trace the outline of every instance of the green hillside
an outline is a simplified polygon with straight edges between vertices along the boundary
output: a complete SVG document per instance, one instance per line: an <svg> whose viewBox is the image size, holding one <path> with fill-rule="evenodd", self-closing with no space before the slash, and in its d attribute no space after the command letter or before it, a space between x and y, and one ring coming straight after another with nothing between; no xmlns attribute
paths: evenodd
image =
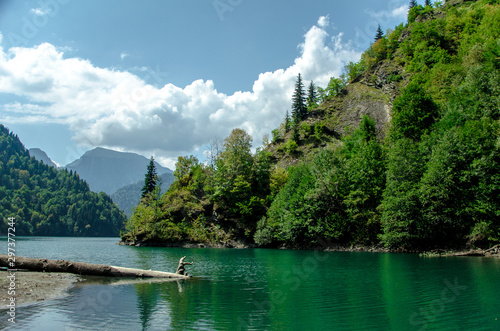
<svg viewBox="0 0 500 331"><path fill-rule="evenodd" d="M79 178L77 174L66 170L58 170L30 157L29 153L17 137L1 124L0 127L0 233L6 234L8 226L8 217L15 217L15 225L16 235L65 236L117 236L126 219L124 215L105 193L96 194L90 191L87 183Z"/></svg>
<svg viewBox="0 0 500 331"><path fill-rule="evenodd" d="M378 38L362 56L360 62L347 65L343 77L333 78L328 86L319 90L320 105L309 92L306 108L306 93L299 75L292 105L292 116L273 132L271 140L254 154L250 153L251 139L243 130L235 129L207 166L193 157L179 158L175 174L176 180L164 196L144 200L127 224L127 232L122 238L125 242L168 245L185 242L197 242L231 245L236 241L268 247L316 247L322 242L345 245L377 245L396 250L426 250L437 248L483 247L498 243L500 238L500 3L498 0L461 1L456 0L425 7L418 5L410 9L407 23L399 25Z"/></svg>

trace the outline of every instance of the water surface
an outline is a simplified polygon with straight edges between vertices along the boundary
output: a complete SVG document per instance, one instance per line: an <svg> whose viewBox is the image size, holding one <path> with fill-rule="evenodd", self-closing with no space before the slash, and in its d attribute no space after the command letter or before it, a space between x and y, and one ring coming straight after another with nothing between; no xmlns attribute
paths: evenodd
<svg viewBox="0 0 500 331"><path fill-rule="evenodd" d="M16 239L17 256L60 259L166 271L175 271L179 258L185 256L196 263L186 269L197 277L186 281L126 283L114 283L94 277L88 284L75 286L66 297L17 308L17 322L13 330L176 330L436 330L500 330L500 259L462 257L450 258L421 258L417 255L405 254L299 251L255 249L197 249L133 247L116 245L118 238L66 238L26 237ZM5 317L0 320L0 326L8 325Z"/></svg>

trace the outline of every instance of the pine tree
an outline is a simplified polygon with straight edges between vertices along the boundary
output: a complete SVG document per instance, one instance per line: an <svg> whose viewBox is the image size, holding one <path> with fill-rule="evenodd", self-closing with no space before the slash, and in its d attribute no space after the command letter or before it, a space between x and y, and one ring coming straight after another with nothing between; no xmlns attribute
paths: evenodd
<svg viewBox="0 0 500 331"><path fill-rule="evenodd" d="M318 96L317 95L317 90L315 85L313 81L311 81L308 89L307 106L308 108L312 108L316 106L317 104L317 100Z"/></svg>
<svg viewBox="0 0 500 331"><path fill-rule="evenodd" d="M432 7L433 4L432 3L430 0L425 0L425 6L429 6Z"/></svg>
<svg viewBox="0 0 500 331"><path fill-rule="evenodd" d="M145 182L144 186L141 190L142 194L141 198L144 198L154 191L157 186L158 177L156 171L156 169L154 161L154 157L152 156L149 164L147 168L147 172L145 176Z"/></svg>
<svg viewBox="0 0 500 331"><path fill-rule="evenodd" d="M383 38L384 36L384 34L381 28L380 24L379 23L377 30L376 35L374 39L375 39L375 42Z"/></svg>
<svg viewBox="0 0 500 331"><path fill-rule="evenodd" d="M290 130L290 118L288 110L287 110L285 118L285 133L288 133Z"/></svg>
<svg viewBox="0 0 500 331"><path fill-rule="evenodd" d="M409 4L410 9L415 7L419 5L418 4L416 0L411 0L410 2L410 6Z"/></svg>
<svg viewBox="0 0 500 331"><path fill-rule="evenodd" d="M299 72L292 100L292 117L294 122L298 122L305 117L307 111L305 93L301 75Z"/></svg>

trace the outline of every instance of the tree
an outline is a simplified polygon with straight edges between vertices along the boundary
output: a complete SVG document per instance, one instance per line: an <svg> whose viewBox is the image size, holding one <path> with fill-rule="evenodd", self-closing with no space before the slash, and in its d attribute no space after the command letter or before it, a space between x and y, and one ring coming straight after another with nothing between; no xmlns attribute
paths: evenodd
<svg viewBox="0 0 500 331"><path fill-rule="evenodd" d="M312 108L316 106L318 97L317 96L317 90L315 85L313 81L311 81L308 90L307 103L307 107L310 108Z"/></svg>
<svg viewBox="0 0 500 331"><path fill-rule="evenodd" d="M430 130L438 116L438 110L437 106L432 99L417 82L411 82L400 94L395 100L393 104L391 135L394 139L408 138L416 142L419 141L422 135Z"/></svg>
<svg viewBox="0 0 500 331"><path fill-rule="evenodd" d="M290 118L288 110L287 110L285 118L285 124L284 129L285 127L285 133L288 133L290 130Z"/></svg>
<svg viewBox="0 0 500 331"><path fill-rule="evenodd" d="M185 186L189 185L190 179L193 169L199 165L198 159L195 156L191 155L187 157L179 156L176 165L176 169L174 172L174 176L176 180L180 185Z"/></svg>
<svg viewBox="0 0 500 331"><path fill-rule="evenodd" d="M229 178L235 178L239 175L249 177L250 175L253 159L251 154L252 138L244 129L235 128L231 133L223 142L223 150L219 157L217 166L218 170L223 170L228 171Z"/></svg>
<svg viewBox="0 0 500 331"><path fill-rule="evenodd" d="M376 34L374 39L376 40L374 41L377 41L383 38L384 36L384 34L381 28L380 24L379 23Z"/></svg>
<svg viewBox="0 0 500 331"><path fill-rule="evenodd" d="M142 193L141 199L142 198L146 198L149 194L153 192L157 186L157 182L158 178L154 161L154 157L152 156L149 164L147 168L147 172L145 176L145 183L141 191Z"/></svg>
<svg viewBox="0 0 500 331"><path fill-rule="evenodd" d="M304 118L307 111L306 103L306 99L301 75L299 72L292 100L292 117L294 122L298 122Z"/></svg>
<svg viewBox="0 0 500 331"><path fill-rule="evenodd" d="M386 181L386 187L383 193L383 200L380 208L382 212L381 221L384 232L381 238L383 243L388 247L395 248L412 249L418 247L423 247L422 243L426 228L422 220L422 208L419 189L419 185L424 171L425 164L417 143L407 138L401 138L390 145L388 149Z"/></svg>
<svg viewBox="0 0 500 331"><path fill-rule="evenodd" d="M432 1L428 0L425 0L425 6L429 6L432 7L433 3L432 5Z"/></svg>
<svg viewBox="0 0 500 331"><path fill-rule="evenodd" d="M410 9L418 6L418 4L416 0L411 0L410 3L409 7Z"/></svg>
<svg viewBox="0 0 500 331"><path fill-rule="evenodd" d="M343 180L345 187L344 198L343 202L344 204L350 230L350 241L357 243L373 243L377 242L377 237L381 230L380 221L380 212L378 207L381 203L386 180L385 157L381 144L376 140L376 132L375 121L368 116L364 116L359 128L351 135L344 138L344 148L343 153L346 157L345 170L346 177Z"/></svg>
<svg viewBox="0 0 500 331"><path fill-rule="evenodd" d="M254 182L254 187L268 181L267 176L268 169L266 169L266 158L262 157L254 169L254 159L251 153L252 139L250 135L245 131L237 128L233 130L229 136L224 140L223 150L217 162L217 167L215 172L214 185L215 188L213 197L214 205L214 210L217 215L220 222L224 222L235 230L238 236L250 237L255 229L257 221L263 213L263 198L255 195L261 195L252 189L252 182ZM269 191L259 186L259 190L265 196Z"/></svg>

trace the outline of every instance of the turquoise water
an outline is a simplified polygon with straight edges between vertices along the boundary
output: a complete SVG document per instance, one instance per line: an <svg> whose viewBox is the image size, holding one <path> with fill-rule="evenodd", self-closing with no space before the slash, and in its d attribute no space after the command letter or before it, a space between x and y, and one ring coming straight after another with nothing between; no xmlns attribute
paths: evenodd
<svg viewBox="0 0 500 331"><path fill-rule="evenodd" d="M185 256L196 264L186 267L195 278L185 281L126 283L114 283L101 279L91 279L88 284L76 285L66 297L17 308L17 323L11 330L270 330L500 330L500 259L472 258L421 258L417 255L372 253L301 251L254 249L197 249L132 247L115 245L117 238L26 238L16 238L16 254L21 256L71 260L156 270L175 271L179 258ZM0 326L8 326L6 313L0 320Z"/></svg>

